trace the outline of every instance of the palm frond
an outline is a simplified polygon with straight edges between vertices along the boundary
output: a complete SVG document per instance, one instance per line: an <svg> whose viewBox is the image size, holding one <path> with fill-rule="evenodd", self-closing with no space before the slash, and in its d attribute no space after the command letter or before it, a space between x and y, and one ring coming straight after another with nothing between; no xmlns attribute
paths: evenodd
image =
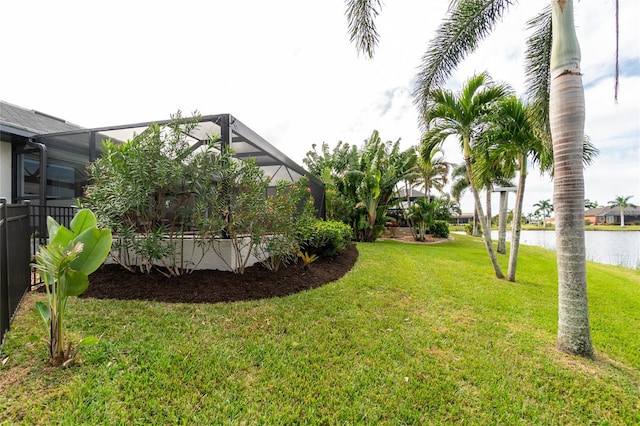
<svg viewBox="0 0 640 426"><path fill-rule="evenodd" d="M422 59L421 69L417 75L418 84L414 94L414 101L422 112L427 110L429 98L433 89L443 86L446 80L465 57L476 49L480 41L484 39L491 32L513 2L513 0L454 0L451 4L447 17L437 30L435 35Z"/></svg>
<svg viewBox="0 0 640 426"><path fill-rule="evenodd" d="M348 30L351 42L356 44L357 51L366 55L367 57L372 58L378 43L379 35L376 28L375 21L381 8L381 0L346 0L346 13L348 21Z"/></svg>
<svg viewBox="0 0 640 426"><path fill-rule="evenodd" d="M528 40L525 55L526 84L525 93L525 100L530 106L530 115L540 132L541 138L550 144L549 109L550 77L550 63L552 39L552 29L551 8L548 4L542 11L527 23L527 28L534 31L532 35Z"/></svg>
<svg viewBox="0 0 640 426"><path fill-rule="evenodd" d="M591 165L595 159L599 155L599 151L591 141L589 136L585 135L583 142L583 162L584 166Z"/></svg>

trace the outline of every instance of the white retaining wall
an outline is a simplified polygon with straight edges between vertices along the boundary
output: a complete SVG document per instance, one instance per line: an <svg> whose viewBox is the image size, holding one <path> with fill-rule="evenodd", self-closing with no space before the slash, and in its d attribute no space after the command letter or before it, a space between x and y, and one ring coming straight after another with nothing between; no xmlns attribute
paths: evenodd
<svg viewBox="0 0 640 426"><path fill-rule="evenodd" d="M232 271L231 265L236 269L242 260L249 254L249 259L247 260L246 267L251 266L263 259L259 259L252 253L248 253L249 237L242 238L242 241L241 260L237 255L230 239L216 239L206 242L192 238L187 237L181 240L176 240L178 247L176 251L176 257L174 261L170 261L166 259L154 262L155 265L162 266L166 263L170 265L175 265L184 268L199 270L200 269L210 269L226 271ZM113 249L110 256L105 261L105 263L117 263L116 259L123 263L126 256L124 250ZM133 253L129 253L129 260L128 264L134 265L138 265L137 259ZM114 242L118 237L114 235Z"/></svg>

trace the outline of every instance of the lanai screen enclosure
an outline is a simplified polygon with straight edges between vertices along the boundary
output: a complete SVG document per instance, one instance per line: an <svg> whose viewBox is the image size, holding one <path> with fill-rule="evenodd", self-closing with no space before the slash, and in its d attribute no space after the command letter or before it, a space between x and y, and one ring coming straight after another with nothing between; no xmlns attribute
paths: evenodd
<svg viewBox="0 0 640 426"><path fill-rule="evenodd" d="M38 194L38 200L33 199L34 204L42 206L67 204L78 197L82 196L82 190L88 183L86 172L86 164L94 161L101 155L102 140L110 139L115 142L129 140L136 134L140 134L153 123L160 125L169 124L171 120L149 122L90 129L82 129L36 136L32 139L40 149L23 159L23 170L29 169L29 162L33 162L33 168L41 174L37 179L23 179L23 185L33 187L29 192ZM303 176L307 176L319 217L324 217L324 186L318 178L305 170L236 118L230 114L202 116L197 126L187 135L194 150L206 142L209 135L221 135L215 149L221 151L229 147L237 160L254 159L265 175L271 177L271 187L267 189L267 196L278 181L296 181ZM47 168L38 166L47 163Z"/></svg>

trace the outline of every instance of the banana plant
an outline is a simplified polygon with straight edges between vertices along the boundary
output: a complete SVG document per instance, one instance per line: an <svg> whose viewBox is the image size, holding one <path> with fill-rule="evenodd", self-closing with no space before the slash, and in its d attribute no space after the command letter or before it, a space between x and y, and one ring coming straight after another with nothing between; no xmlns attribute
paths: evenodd
<svg viewBox="0 0 640 426"><path fill-rule="evenodd" d="M36 302L36 307L44 322L49 333L49 364L67 366L72 362L75 356L70 342L65 348L63 332L63 323L68 297L81 295L89 286L88 276L101 265L111 250L112 236L110 229L98 229L95 215L89 209L82 209L75 215L70 224L71 230L58 223L51 217L46 218L49 235L49 244L41 247L35 257L36 261L35 267L43 278L45 285L47 297L46 303L41 301ZM81 344L89 342L94 339L84 340Z"/></svg>

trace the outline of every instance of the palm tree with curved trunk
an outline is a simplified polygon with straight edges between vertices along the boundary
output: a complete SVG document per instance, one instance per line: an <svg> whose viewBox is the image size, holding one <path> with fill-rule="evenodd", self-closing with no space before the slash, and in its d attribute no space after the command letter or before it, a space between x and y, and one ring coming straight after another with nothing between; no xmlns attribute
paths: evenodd
<svg viewBox="0 0 640 426"><path fill-rule="evenodd" d="M508 86L494 83L486 73L481 73L470 78L464 85L459 93L440 89L432 90L432 99L424 112L427 131L423 138L425 146L439 146L450 136L458 139L464 159L467 177L474 200L485 242L486 249L495 272L499 279L504 277L492 246L491 237L491 231L486 220L480 200L477 179L472 168L472 149L485 124L484 120L493 104L507 95L510 90Z"/></svg>
<svg viewBox="0 0 640 426"><path fill-rule="evenodd" d="M591 343L586 294L586 260L584 248L584 220L582 207L584 199L584 179L581 165L584 128L584 93L580 70L580 56L574 24L572 0L551 0L551 7L547 7L529 23L535 31L527 44L527 93L534 105L536 119L540 122L540 127L550 131L553 146L555 170L554 189L557 211L556 233L559 243L557 247L559 295L558 347L561 351L588 357L593 357L593 348ZM460 63L478 47L479 43L489 35L514 4L513 0L451 0L447 14L423 58L414 97L422 112L428 109L433 89L442 87ZM381 7L381 0L346 0L350 37L360 51L372 58L378 40L375 20ZM619 0L615 0L616 22L616 47L615 98L618 90L618 6Z"/></svg>
<svg viewBox="0 0 640 426"><path fill-rule="evenodd" d="M638 207L628 201L634 196L616 196L615 200L609 201L608 203L612 208L619 207L621 216L621 227L625 227L624 216L624 209L628 207L634 207L632 208Z"/></svg>
<svg viewBox="0 0 640 426"><path fill-rule="evenodd" d="M518 182L516 192L516 199L513 217L519 219L512 222L512 235L507 276L508 281L515 281L520 238L522 209L529 161L539 164L542 170L549 170L551 166L548 150L538 135L537 129L530 117L530 110L517 96L509 96L498 103L492 113L489 128L483 138L483 149L502 159L505 164L502 169L508 174L518 175Z"/></svg>

